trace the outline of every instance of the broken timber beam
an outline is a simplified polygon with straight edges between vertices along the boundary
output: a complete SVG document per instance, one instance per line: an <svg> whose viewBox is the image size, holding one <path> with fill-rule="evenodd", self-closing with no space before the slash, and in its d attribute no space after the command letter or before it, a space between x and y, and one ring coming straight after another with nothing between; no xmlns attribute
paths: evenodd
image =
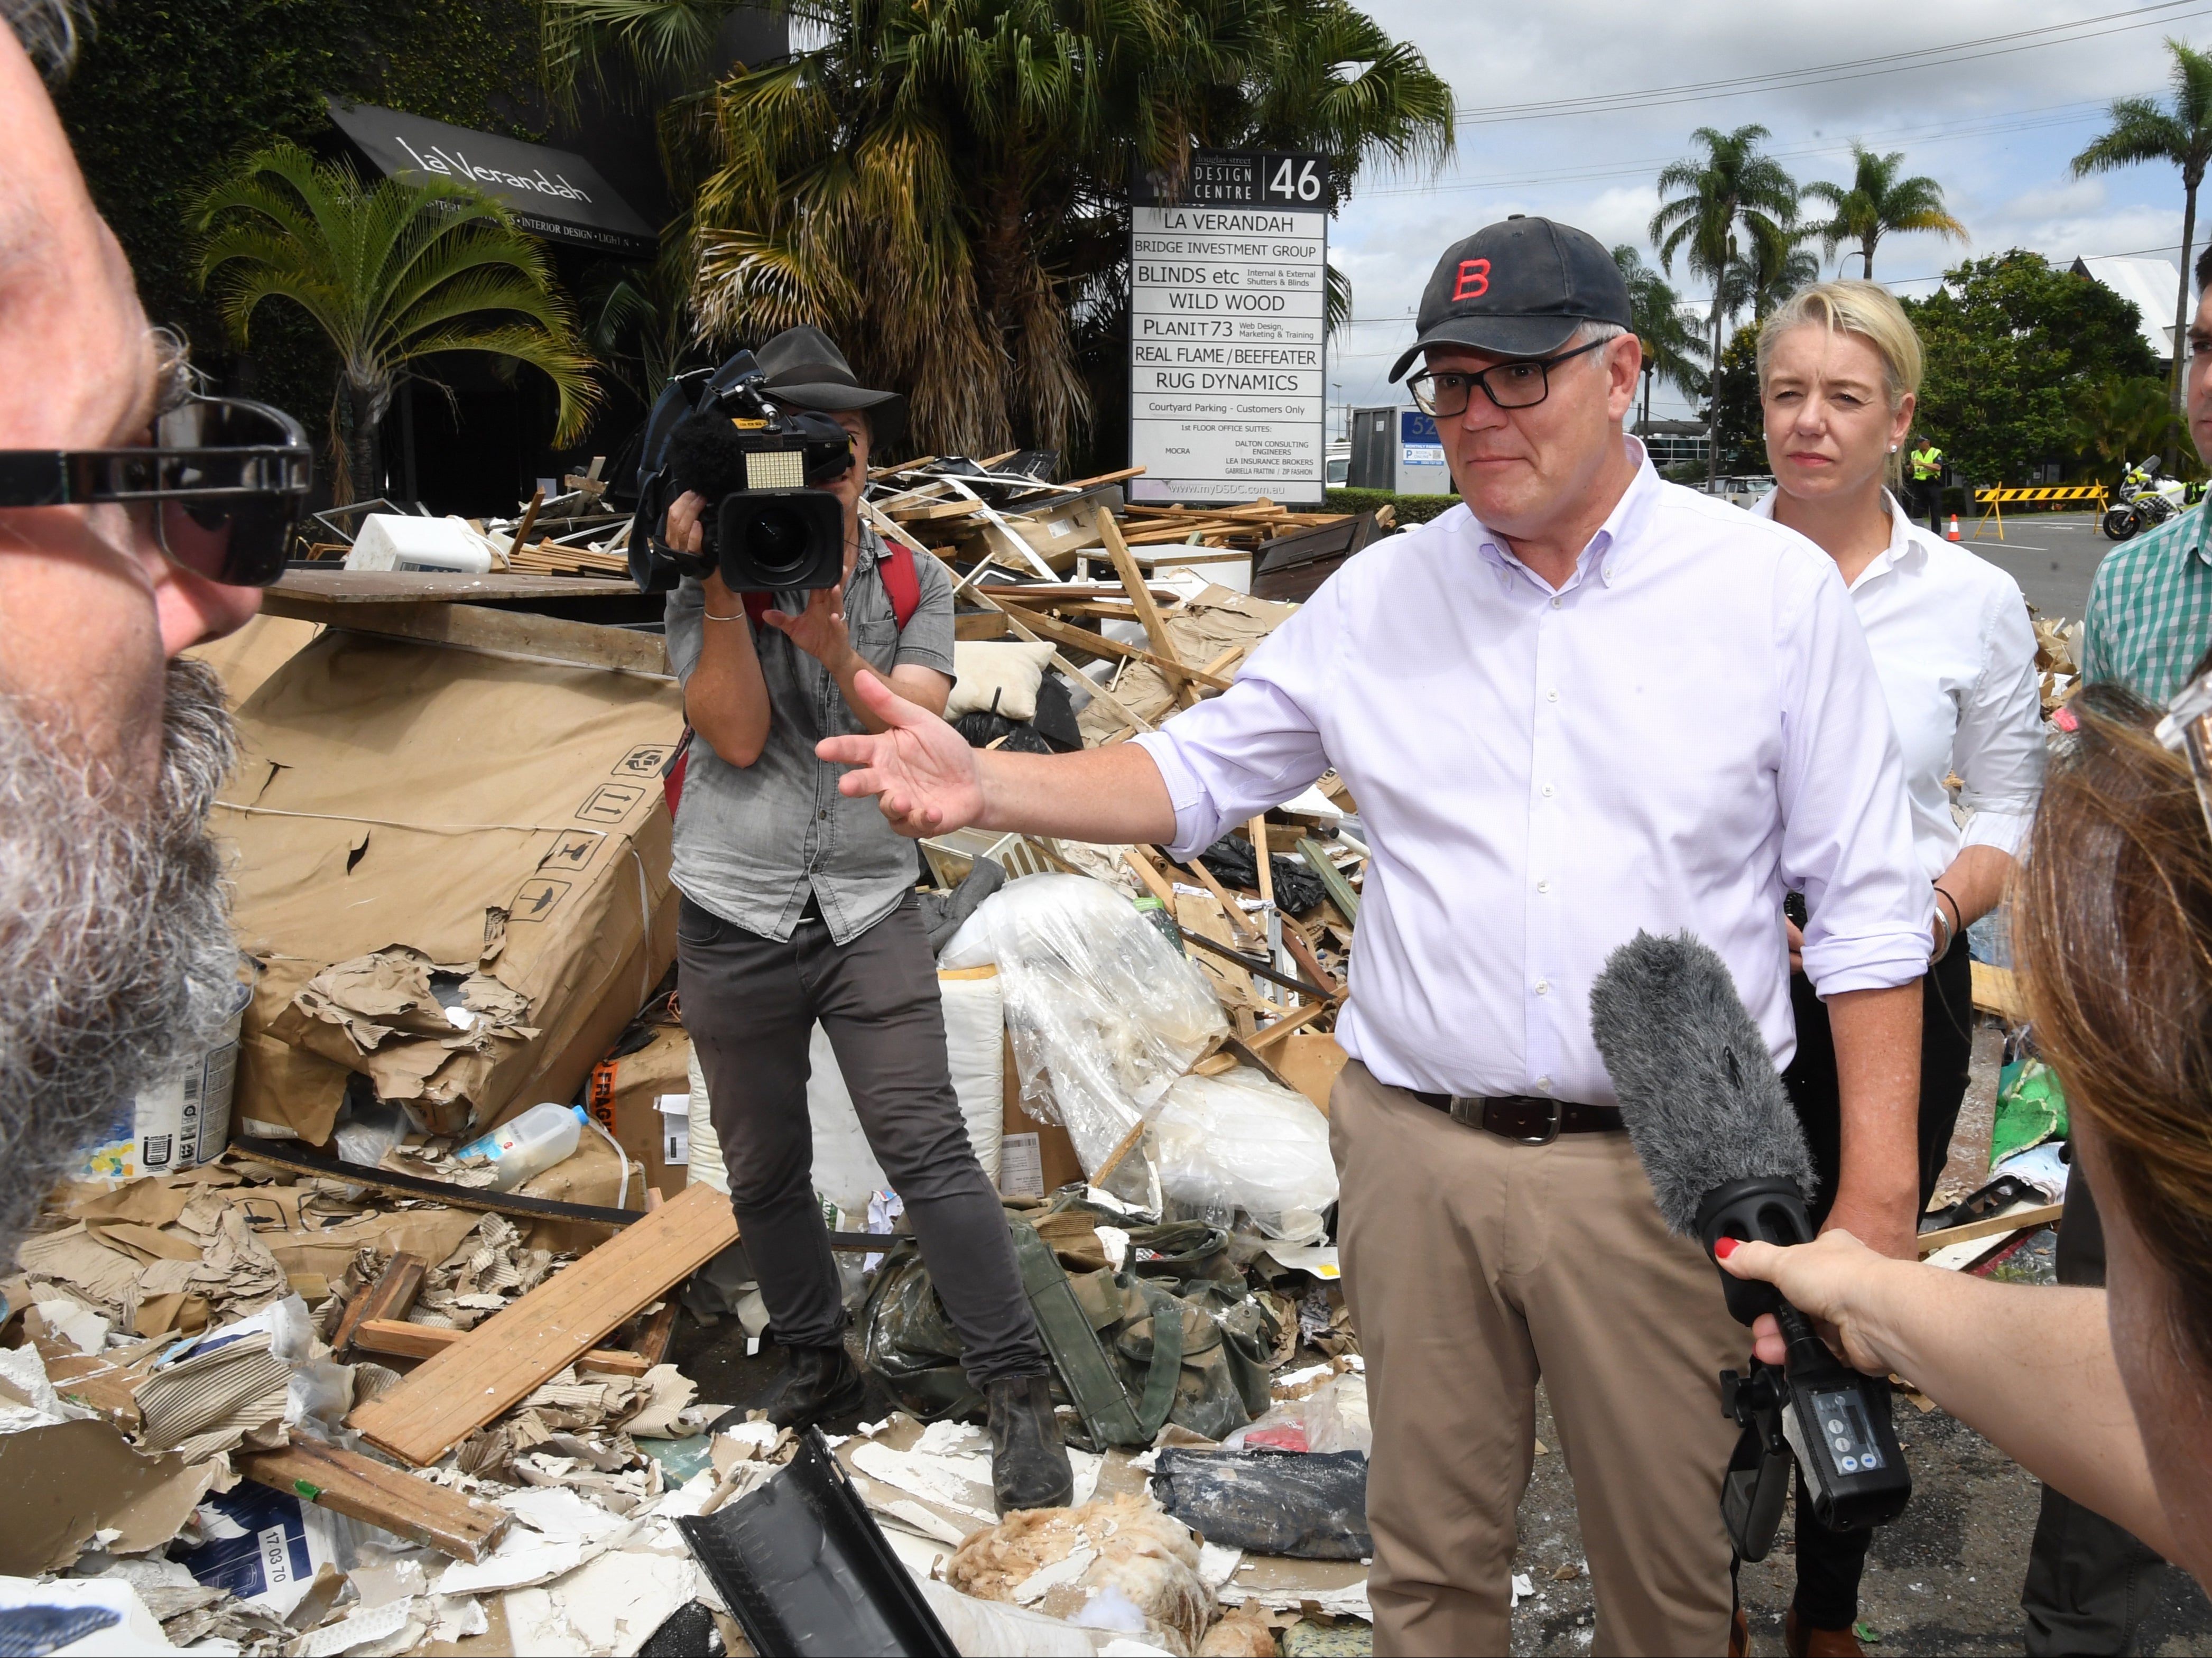
<svg viewBox="0 0 2212 1658"><path fill-rule="evenodd" d="M404 1251L396 1252L384 1272L374 1284L365 1285L347 1305L331 1341L333 1354L341 1357L356 1343L364 1321L404 1321L419 1293L428 1263L423 1257Z"/></svg>
<svg viewBox="0 0 2212 1658"><path fill-rule="evenodd" d="M353 1336L354 1345L362 1351L414 1358L430 1358L446 1351L471 1333L459 1329L382 1318L364 1321ZM641 1377L652 1365L640 1352L595 1348L575 1359L577 1367Z"/></svg>
<svg viewBox="0 0 2212 1658"><path fill-rule="evenodd" d="M471 1563L484 1558L511 1519L502 1509L355 1453L302 1437L276 1449L233 1453L239 1472L255 1482L396 1533L413 1542Z"/></svg>
<svg viewBox="0 0 2212 1658"><path fill-rule="evenodd" d="M468 1434L515 1406L545 1381L584 1357L608 1335L738 1238L727 1196L703 1183L689 1188L489 1319L349 1417L348 1422L379 1448L417 1467L434 1462Z"/></svg>
<svg viewBox="0 0 2212 1658"><path fill-rule="evenodd" d="M1139 568L1111 513L1103 505L1095 509L1094 520L1108 553L1152 644L1152 650L1179 701L1194 701L1183 665L1142 571Z"/></svg>
<svg viewBox="0 0 2212 1658"><path fill-rule="evenodd" d="M1178 676L1194 680L1212 689L1225 690L1232 687L1235 681L1161 657L1153 653L1070 624L1056 617L1015 603L1000 600L1001 614L1018 616L1019 621L1042 638L1097 655L1121 657L1149 664L1173 677Z"/></svg>

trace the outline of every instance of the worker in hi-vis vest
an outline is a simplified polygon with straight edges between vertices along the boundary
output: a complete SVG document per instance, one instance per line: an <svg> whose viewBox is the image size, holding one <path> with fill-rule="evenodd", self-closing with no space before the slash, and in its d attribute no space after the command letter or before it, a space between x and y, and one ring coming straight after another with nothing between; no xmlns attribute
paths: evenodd
<svg viewBox="0 0 2212 1658"><path fill-rule="evenodd" d="M1910 452L1910 480L1906 495L1907 514L1917 518L1924 511L1932 533L1941 536L1943 532L1940 519L1942 494L1941 483L1943 468L1942 451L1929 439L1924 437L1916 441Z"/></svg>

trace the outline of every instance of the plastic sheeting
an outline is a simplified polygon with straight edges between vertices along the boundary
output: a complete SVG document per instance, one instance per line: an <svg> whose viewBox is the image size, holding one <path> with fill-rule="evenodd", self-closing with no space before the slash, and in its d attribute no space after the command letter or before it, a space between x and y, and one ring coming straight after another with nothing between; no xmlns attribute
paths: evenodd
<svg viewBox="0 0 2212 1658"><path fill-rule="evenodd" d="M1186 1076L1170 1087L1153 1124L1162 1192L1195 1216L1224 1226L1242 1210L1266 1236L1299 1244L1320 1242L1324 1234L1322 1214L1339 1195L1337 1175L1329 1149L1328 1122L1306 1097L1279 1085L1252 1066L1239 1066L1217 1077Z"/></svg>
<svg viewBox="0 0 2212 1658"><path fill-rule="evenodd" d="M1140 1117L1149 1116L1174 1082L1227 1027L1218 1002L1204 974L1170 946L1123 894L1103 882L1073 875L1044 873L1013 882L983 904L939 957L944 969L997 964L1026 1110L1066 1127L1085 1169L1096 1169ZM1147 1182L1140 1163L1124 1165L1116 1181L1135 1193Z"/></svg>
<svg viewBox="0 0 2212 1658"><path fill-rule="evenodd" d="M1003 1125L1003 1015L1000 979L994 975L939 974L951 1078L969 1137L988 1178L997 1183ZM813 1183L817 1193L848 1214L864 1214L872 1194L891 1186L866 1139L825 1031L817 1023L811 1034L808 1108L813 1137ZM695 1050L690 1061L690 1180L727 1192L727 1178L712 1122L705 1082Z"/></svg>

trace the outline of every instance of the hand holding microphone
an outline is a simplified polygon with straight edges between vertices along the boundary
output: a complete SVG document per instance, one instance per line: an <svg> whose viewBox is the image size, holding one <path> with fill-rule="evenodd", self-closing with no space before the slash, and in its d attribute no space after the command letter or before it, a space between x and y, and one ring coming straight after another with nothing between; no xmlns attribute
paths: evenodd
<svg viewBox="0 0 2212 1658"><path fill-rule="evenodd" d="M1629 1134L1670 1230L1700 1239L1717 1261L1724 1242L1730 1255L1814 1242L1804 1199L1815 1185L1810 1155L1762 1034L1744 1007L1724 962L1688 932L1664 938L1641 932L1613 953L1591 989L1591 1034L1614 1084ZM1818 1518L1832 1529L1851 1530L1893 1519L1909 1498L1911 1482L1894 1436L1886 1366L1872 1376L1849 1370L1829 1352L1802 1312L1769 1283L1721 1269L1729 1312L1746 1327L1773 1321L1775 1333L1761 1337L1747 1374L1721 1373L1722 1410L1745 1429L1723 1482L1722 1512L1738 1555L1750 1562L1764 1558L1778 1530L1794 1456Z"/></svg>
<svg viewBox="0 0 2212 1658"><path fill-rule="evenodd" d="M1883 1315L1888 1301L1881 1293L1890 1271L1920 1272L1917 1263L1900 1262L1871 1249L1847 1231L1829 1230L1808 1246L1784 1248L1760 1241L1721 1240L1715 1251L1725 1271L1738 1279L1759 1279L1775 1285L1789 1303L1820 1324L1823 1333L1856 1370L1875 1376L1896 1371L1902 1363ZM1783 1363L1787 1345L1774 1318L1762 1315L1753 1324L1755 1357L1768 1363Z"/></svg>

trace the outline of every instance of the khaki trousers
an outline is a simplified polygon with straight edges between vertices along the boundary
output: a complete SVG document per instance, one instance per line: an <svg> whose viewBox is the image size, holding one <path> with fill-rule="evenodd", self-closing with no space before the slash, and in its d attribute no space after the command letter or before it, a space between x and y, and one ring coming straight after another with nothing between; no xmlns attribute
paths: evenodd
<svg viewBox="0 0 2212 1658"><path fill-rule="evenodd" d="M1346 1291L1366 1359L1374 1439L1367 1507L1376 1551L1370 1582L1378 1655L1508 1652L1516 1510L1533 1467L1534 1387L1542 1378L1571 1479L1597 1606L1593 1654L1717 1655L1725 1652L1731 1612L1730 1552L1717 1510L1722 1475L1739 1430L1720 1413L1718 1370L1745 1366L1751 1335L1728 1315L1716 1270L1697 1243L1668 1234L1626 1134L1565 1134L1549 1145L1521 1145L1463 1125L1372 1078L1357 1060L1345 1066L1331 1096L1332 1145L1342 1183L1339 1230Z"/></svg>

